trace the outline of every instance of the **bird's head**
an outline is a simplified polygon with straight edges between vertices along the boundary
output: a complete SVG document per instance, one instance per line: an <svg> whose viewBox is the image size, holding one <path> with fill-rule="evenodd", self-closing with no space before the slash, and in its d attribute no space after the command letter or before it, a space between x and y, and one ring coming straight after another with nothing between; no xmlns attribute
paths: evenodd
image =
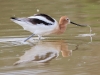
<svg viewBox="0 0 100 75"><path fill-rule="evenodd" d="M78 26L84 27L88 25L82 25L75 23L71 21L70 20L67 16L62 16L59 21L59 25L63 25L62 26L69 24L72 24Z"/></svg>

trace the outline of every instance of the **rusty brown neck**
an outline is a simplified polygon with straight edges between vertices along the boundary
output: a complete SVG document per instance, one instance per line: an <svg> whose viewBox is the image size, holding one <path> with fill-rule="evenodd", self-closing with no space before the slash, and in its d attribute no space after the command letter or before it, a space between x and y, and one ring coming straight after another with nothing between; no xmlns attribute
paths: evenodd
<svg viewBox="0 0 100 75"><path fill-rule="evenodd" d="M55 30L54 32L57 34L61 34L65 32L66 30L66 29L68 22L66 19L66 16L62 16L64 17L61 17L59 21L58 26Z"/></svg>
<svg viewBox="0 0 100 75"><path fill-rule="evenodd" d="M59 23L59 28L58 26L57 34L61 34L65 32L66 28L66 24L63 24Z"/></svg>

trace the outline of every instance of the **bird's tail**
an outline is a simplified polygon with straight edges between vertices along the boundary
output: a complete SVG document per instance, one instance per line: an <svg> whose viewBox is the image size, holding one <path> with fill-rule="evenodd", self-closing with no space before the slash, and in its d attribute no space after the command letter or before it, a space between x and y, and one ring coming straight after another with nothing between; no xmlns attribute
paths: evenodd
<svg viewBox="0 0 100 75"><path fill-rule="evenodd" d="M17 20L17 18L16 17L12 17L9 19Z"/></svg>
<svg viewBox="0 0 100 75"><path fill-rule="evenodd" d="M11 17L10 20L16 23L24 28L25 31L26 29L26 27L27 29L30 24L27 18L23 18Z"/></svg>
<svg viewBox="0 0 100 75"><path fill-rule="evenodd" d="M24 18L23 18L11 17L10 19L13 21L17 20L15 21L22 21L26 19Z"/></svg>

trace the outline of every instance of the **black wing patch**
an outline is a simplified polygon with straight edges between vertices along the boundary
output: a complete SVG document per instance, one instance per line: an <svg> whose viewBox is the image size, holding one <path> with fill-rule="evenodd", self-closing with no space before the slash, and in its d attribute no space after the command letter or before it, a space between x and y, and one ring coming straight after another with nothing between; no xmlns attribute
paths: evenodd
<svg viewBox="0 0 100 75"><path fill-rule="evenodd" d="M36 14L33 16L42 16L51 21L51 22L55 22L56 21L49 16L45 14Z"/></svg>
<svg viewBox="0 0 100 75"><path fill-rule="evenodd" d="M40 20L36 18L29 18L29 21L33 24L40 24L49 25L53 25L50 23L46 22L42 20Z"/></svg>

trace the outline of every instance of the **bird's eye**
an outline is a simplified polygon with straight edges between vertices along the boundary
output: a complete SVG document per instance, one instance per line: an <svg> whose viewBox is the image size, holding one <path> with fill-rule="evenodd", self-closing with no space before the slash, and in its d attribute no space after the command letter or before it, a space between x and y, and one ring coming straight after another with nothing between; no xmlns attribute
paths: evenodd
<svg viewBox="0 0 100 75"><path fill-rule="evenodd" d="M70 20L68 18L65 20Z"/></svg>

